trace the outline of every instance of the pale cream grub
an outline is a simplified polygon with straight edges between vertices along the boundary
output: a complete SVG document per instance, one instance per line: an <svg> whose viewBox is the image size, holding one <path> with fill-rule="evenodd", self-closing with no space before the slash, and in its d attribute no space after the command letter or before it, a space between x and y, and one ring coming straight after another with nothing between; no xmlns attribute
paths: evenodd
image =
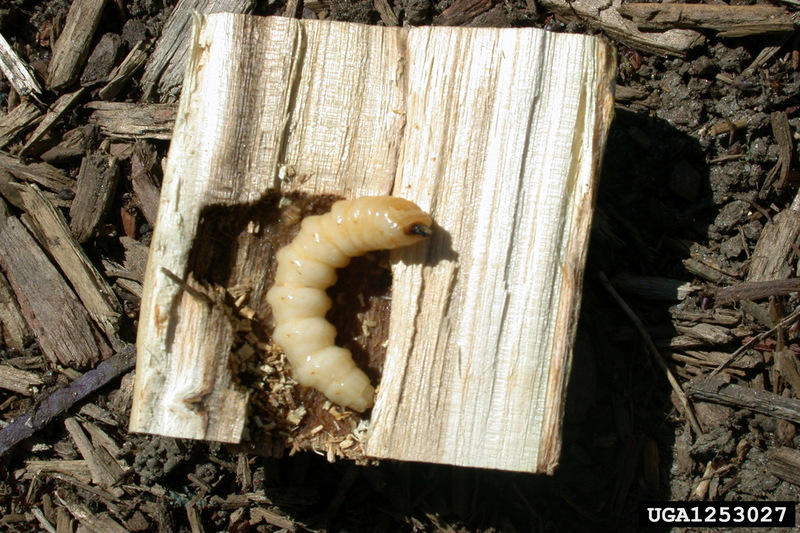
<svg viewBox="0 0 800 533"><path fill-rule="evenodd" d="M327 214L303 218L300 231L292 242L278 251L274 286L267 292L267 301L272 307L276 325L272 338L283 350L299 383L319 390L332 402L361 412L373 406L375 392L368 377L354 364L351 351L334 345L336 330L324 317L333 304L325 291L337 281L336 269L349 265L350 259L374 250L399 248L417 243L430 235L431 217L415 204L405 199L387 196L373 196L336 202Z"/></svg>

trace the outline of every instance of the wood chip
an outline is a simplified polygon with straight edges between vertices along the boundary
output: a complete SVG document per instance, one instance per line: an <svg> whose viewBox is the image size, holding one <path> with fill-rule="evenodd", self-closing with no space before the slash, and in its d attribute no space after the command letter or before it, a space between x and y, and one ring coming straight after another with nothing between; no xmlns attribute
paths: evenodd
<svg viewBox="0 0 800 533"><path fill-rule="evenodd" d="M73 417L68 417L64 423L66 428L81 455L86 461L92 476L92 481L101 487L109 491L119 498L124 492L117 485L124 475L124 471L108 452L104 448L94 445L87 437L78 421Z"/></svg>
<svg viewBox="0 0 800 533"><path fill-rule="evenodd" d="M73 0L69 10L63 30L54 45L48 72L47 86L52 90L56 91L64 88L77 80L84 63L89 54L93 37L107 0Z"/></svg>
<svg viewBox="0 0 800 533"><path fill-rule="evenodd" d="M0 34L0 69L11 84L18 93L23 96L31 94L41 94L42 90L39 84L28 65L20 58L2 34Z"/></svg>
<svg viewBox="0 0 800 533"><path fill-rule="evenodd" d="M110 100L114 98L131 78L145 63L147 58L146 45L144 41L140 41L128 54L124 59L109 75L109 80L105 86L97 93L98 98L102 100Z"/></svg>
<svg viewBox="0 0 800 533"><path fill-rule="evenodd" d="M800 400L788 398L763 390L755 389L731 383L726 383L720 378L701 378L689 382L685 387L685 392L689 397L748 409L781 419L800 424Z"/></svg>
<svg viewBox="0 0 800 533"><path fill-rule="evenodd" d="M61 473L72 477L79 481L86 483L91 482L91 474L87 463L84 459L74 460L54 460L29 460L25 462L25 468L21 479L28 480L45 473Z"/></svg>
<svg viewBox="0 0 800 533"><path fill-rule="evenodd" d="M70 227L78 242L82 243L94 236L100 224L106 216L114 199L119 176L119 165L115 157L101 153L93 153L86 156L82 162L77 182L76 192L70 210Z"/></svg>
<svg viewBox="0 0 800 533"><path fill-rule="evenodd" d="M705 43L705 38L697 31L685 29L672 29L662 32L644 32L639 30L634 22L624 18L619 11L623 4L623 0L542 0L541 4L544 8L560 14L568 18L578 18L583 22L602 29L614 38L619 40L634 48L660 55L673 55L684 56L692 49Z"/></svg>
<svg viewBox="0 0 800 533"><path fill-rule="evenodd" d="M765 5L685 4L681 3L627 3L619 6L618 11L625 17L633 19L639 29L647 31L683 28L717 31L720 37L740 37L750 35L794 31L794 24L789 11L781 7Z"/></svg>
<svg viewBox="0 0 800 533"><path fill-rule="evenodd" d="M5 170L19 180L33 182L53 191L60 192L66 189L71 189L75 187L76 183L74 179L68 177L60 170L47 163L37 163L23 164L18 158L0 153L0 168Z"/></svg>
<svg viewBox="0 0 800 533"><path fill-rule="evenodd" d="M154 99L158 95L161 102L175 102L182 84L188 53L193 13L203 14L220 12L237 13L251 12L255 4L255 0L179 0L173 9L167 21L152 53L148 59L142 78L145 99Z"/></svg>
<svg viewBox="0 0 800 533"><path fill-rule="evenodd" d="M42 114L38 107L31 102L24 102L11 110L11 111L0 118L0 149L6 146L10 143L21 133L35 126L38 122L42 120Z"/></svg>
<svg viewBox="0 0 800 533"><path fill-rule="evenodd" d="M109 346L92 324L87 312L74 292L20 221L9 213L7 205L0 199L0 263L6 274L28 325L34 333L44 353L52 362L80 368L95 364L109 355L111 351Z"/></svg>
<svg viewBox="0 0 800 533"><path fill-rule="evenodd" d="M115 349L120 349L122 344L117 335L118 325L122 310L110 285L94 266L82 248L74 238L64 217L34 186L21 186L20 192L25 208L36 229L43 247L58 264L94 321L104 333Z"/></svg>
<svg viewBox="0 0 800 533"><path fill-rule="evenodd" d="M129 139L146 138L151 139L170 140L177 110L177 106L170 104L140 104L96 101L88 103L86 107L94 110L90 118L90 122L99 126L102 133L111 137Z"/></svg>
<svg viewBox="0 0 800 533"><path fill-rule="evenodd" d="M764 452L768 462L768 470L774 475L779 478L795 485L800 486L800 451L787 447L775 447Z"/></svg>
<svg viewBox="0 0 800 533"><path fill-rule="evenodd" d="M40 378L38 374L19 369L7 364L0 364L0 389L10 390L27 396L31 396L37 392L34 387L43 385L44 381Z"/></svg>
<svg viewBox="0 0 800 533"><path fill-rule="evenodd" d="M18 154L21 156L27 152L34 146L62 119L64 115L76 105L83 98L88 94L88 89L82 88L72 93L63 95L51 105L46 114Z"/></svg>
<svg viewBox="0 0 800 533"><path fill-rule="evenodd" d="M137 140L134 144L131 160L131 182L133 190L133 198L136 205L142 213L149 224L155 226L160 198L160 162L158 154L152 143L142 140Z"/></svg>
<svg viewBox="0 0 800 533"><path fill-rule="evenodd" d="M721 288L715 292L715 296L717 304L722 305L741 300L758 300L767 298L772 296L787 295L800 291L800 279L796 278L791 279L768 281L749 281L726 287Z"/></svg>
<svg viewBox="0 0 800 533"><path fill-rule="evenodd" d="M0 324L2 324L2 340L6 347L20 349L26 346L32 339L32 335L19 308L19 306L7 279L4 274L0 273Z"/></svg>

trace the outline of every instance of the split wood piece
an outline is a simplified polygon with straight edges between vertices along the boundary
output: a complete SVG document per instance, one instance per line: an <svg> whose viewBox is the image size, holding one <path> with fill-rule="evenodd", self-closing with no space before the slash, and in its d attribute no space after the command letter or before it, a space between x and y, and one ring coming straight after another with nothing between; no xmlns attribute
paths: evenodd
<svg viewBox="0 0 800 533"><path fill-rule="evenodd" d="M798 278L771 281L749 282L744 282L734 285L718 289L715 294L716 304L723 305L741 300L759 300L774 296L779 296L788 295L795 292L800 292L800 279Z"/></svg>
<svg viewBox="0 0 800 533"><path fill-rule="evenodd" d="M677 28L685 28L699 30L714 30L722 37L739 37L762 34L794 31L794 23L790 12L783 7L764 5L721 5L662 3L629 3L620 5L618 9L622 16L632 19L639 29L647 31L660 30L671 30Z"/></svg>
<svg viewBox="0 0 800 533"><path fill-rule="evenodd" d="M787 447L775 447L765 451L765 456L768 462L768 469L770 473L783 480L791 483L800 486L800 451Z"/></svg>
<svg viewBox="0 0 800 533"><path fill-rule="evenodd" d="M197 14L224 13L250 13L256 4L255 0L179 0L173 9L152 52L147 60L141 82L143 87L144 99L149 100L157 99L162 102L176 102L180 93L189 51L193 16Z"/></svg>
<svg viewBox="0 0 800 533"><path fill-rule="evenodd" d="M800 192L791 205L773 217L765 226L760 235L748 264L747 282L764 282L789 279L795 273L795 251L800 241Z"/></svg>
<svg viewBox="0 0 800 533"><path fill-rule="evenodd" d="M113 201L119 177L119 168L118 161L112 156L100 153L91 153L84 158L80 168L75 195L70 210L70 228L78 242L83 243L95 235L97 228L105 217Z"/></svg>
<svg viewBox="0 0 800 533"><path fill-rule="evenodd" d="M13 49L4 36L0 33L0 71L2 71L8 81L21 96L42 94L42 90L32 71Z"/></svg>
<svg viewBox="0 0 800 533"><path fill-rule="evenodd" d="M76 185L76 180L67 176L59 169L47 163L37 163L23 164L18 158L0 153L0 170L6 171L18 180L36 183L47 189L56 192L60 192L66 189L74 189ZM4 196L6 191L3 191Z"/></svg>
<svg viewBox="0 0 800 533"><path fill-rule="evenodd" d="M160 193L160 160L157 150L150 141L138 140L134 144L131 159L131 182L134 202L150 225L155 226L158 209Z"/></svg>
<svg viewBox="0 0 800 533"><path fill-rule="evenodd" d="M25 468L21 478L23 480L30 480L44 473L58 473L63 474L84 483L91 483L91 472L85 459L78 459L76 460L33 460L25 461Z"/></svg>
<svg viewBox="0 0 800 533"><path fill-rule="evenodd" d="M451 26L459 26L473 20L480 15L490 10L496 3L492 0L464 0L466 1L455 2L433 18L432 25Z"/></svg>
<svg viewBox="0 0 800 533"><path fill-rule="evenodd" d="M122 309L111 287L105 279L97 270L73 236L68 224L63 215L33 186L20 186L19 190L26 211L33 223L33 232L49 255L56 261L94 321L104 333L115 349L121 349L123 345L117 335L118 324Z"/></svg>
<svg viewBox="0 0 800 533"><path fill-rule="evenodd" d="M20 151L18 156L22 156L27 152L37 143L60 121L63 116L75 106L89 91L85 88L81 88L73 93L63 95L56 100L50 107L46 114Z"/></svg>
<svg viewBox="0 0 800 533"><path fill-rule="evenodd" d="M800 423L800 400L788 398L763 390L759 390L726 382L718 378L700 378L686 384L685 391L692 398L751 410L795 423Z"/></svg>
<svg viewBox="0 0 800 533"><path fill-rule="evenodd" d="M64 388L57 390L38 403L28 412L18 417L10 424L0 430L0 456L5 454L18 444L29 437L49 423L55 418L118 376L132 369L135 363L136 351L135 347L129 346L123 350L101 363L95 368L87 372Z"/></svg>
<svg viewBox="0 0 800 533"><path fill-rule="evenodd" d="M65 427L69 433L78 451L86 461L91 474L93 483L105 489L118 498L124 493L117 485L125 475L124 471L105 448L94 445L86 435L78 421L73 417L69 417L64 422Z"/></svg>
<svg viewBox="0 0 800 533"><path fill-rule="evenodd" d="M0 199L0 266L4 271L19 303L22 313L40 345L43 352L51 362L77 368L84 368L105 359L112 351L92 322L86 310L76 295L35 240L18 219L10 214L6 204Z"/></svg>
<svg viewBox="0 0 800 533"><path fill-rule="evenodd" d="M27 101L19 104L8 113L0 118L0 148L5 147L15 139L23 132L33 127L42 120L42 114L38 107L31 102Z"/></svg>
<svg viewBox="0 0 800 533"><path fill-rule="evenodd" d="M147 59L147 55L146 51L147 46L144 41L140 41L130 51L125 58L109 75L109 81L98 91L97 95L100 100L109 100L113 99L133 76L145 63Z"/></svg>
<svg viewBox="0 0 800 533"><path fill-rule="evenodd" d="M586 24L600 28L613 38L637 49L664 56L684 56L692 49L705 43L705 38L697 31L686 29L672 29L657 33L640 31L633 22L623 17L618 10L624 5L622 0L542 0L540 5L546 9L557 13L568 18L577 18Z"/></svg>
<svg viewBox="0 0 800 533"><path fill-rule="evenodd" d="M109 533L129 533L128 529L124 527L111 517L104 513L94 513L87 507L78 501L66 501L58 491L55 495L58 502L65 507L76 520L89 531Z"/></svg>
<svg viewBox="0 0 800 533"><path fill-rule="evenodd" d="M9 390L27 396L31 396L37 391L33 388L45 384L40 376L32 372L22 370L6 364L0 364L0 389Z"/></svg>
<svg viewBox="0 0 800 533"><path fill-rule="evenodd" d="M6 347L20 349L28 345L32 338L32 334L28 328L12 290L5 276L0 271L0 323L2 326L2 340Z"/></svg>
<svg viewBox="0 0 800 533"><path fill-rule="evenodd" d="M430 210L437 223L429 245L393 254L393 298L384 369L366 449L373 456L514 470L551 472L559 460L561 419L594 195L594 181L612 109L613 60L608 47L593 38L527 29L385 28L318 21L221 15L206 16L195 34L165 175L140 316L136 381L130 431L227 441L239 440L238 428L209 418L210 407L234 420L245 410L246 396L221 408L210 403L211 382L225 366L233 339L215 339L214 308L192 295L191 275L228 287L245 286L254 316L269 321L270 310L264 299L277 246L269 225L276 186L291 204L300 192L352 197L393 192ZM319 416L311 404L302 424ZM175 335L176 327L195 336ZM222 245L219 227L228 228Z"/></svg>
<svg viewBox="0 0 800 533"><path fill-rule="evenodd" d="M73 0L66 18L64 28L53 46L53 52L48 71L47 87L54 91L58 91L72 84L78 79L82 67L90 52L93 36L98 25L107 0Z"/></svg>
<svg viewBox="0 0 800 533"><path fill-rule="evenodd" d="M127 139L136 139L141 138L167 140L171 139L177 108L174 104L143 104L95 101L85 105L94 111L90 117L90 122L99 126L102 133L111 137Z"/></svg>

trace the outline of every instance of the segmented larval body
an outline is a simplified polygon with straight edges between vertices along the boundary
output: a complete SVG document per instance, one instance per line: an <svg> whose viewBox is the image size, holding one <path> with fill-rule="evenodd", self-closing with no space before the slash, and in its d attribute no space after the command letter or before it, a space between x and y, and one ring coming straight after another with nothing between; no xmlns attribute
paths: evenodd
<svg viewBox="0 0 800 533"><path fill-rule="evenodd" d="M334 344L336 329L324 317L333 304L325 291L337 281L336 269L349 265L350 259L374 250L398 248L414 244L430 235L431 217L411 201L389 196L376 196L336 202L327 214L305 218L295 239L276 253L277 267L274 284L267 294L267 301L271 305L276 324L273 339L283 350L299 383L319 390L332 402L361 412L373 406L375 392L366 374L356 367L350 351Z"/></svg>

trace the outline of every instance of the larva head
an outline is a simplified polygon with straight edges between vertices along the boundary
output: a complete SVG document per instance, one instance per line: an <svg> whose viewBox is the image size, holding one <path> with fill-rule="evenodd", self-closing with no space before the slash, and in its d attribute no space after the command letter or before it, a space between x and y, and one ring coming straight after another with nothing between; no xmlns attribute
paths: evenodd
<svg viewBox="0 0 800 533"><path fill-rule="evenodd" d="M364 242L364 248L381 249L397 248L411 245L431 235L432 218L414 203L401 198L385 196L359 198L353 202L351 213L354 221L361 219L357 224L362 230L368 227L371 230L358 236Z"/></svg>

